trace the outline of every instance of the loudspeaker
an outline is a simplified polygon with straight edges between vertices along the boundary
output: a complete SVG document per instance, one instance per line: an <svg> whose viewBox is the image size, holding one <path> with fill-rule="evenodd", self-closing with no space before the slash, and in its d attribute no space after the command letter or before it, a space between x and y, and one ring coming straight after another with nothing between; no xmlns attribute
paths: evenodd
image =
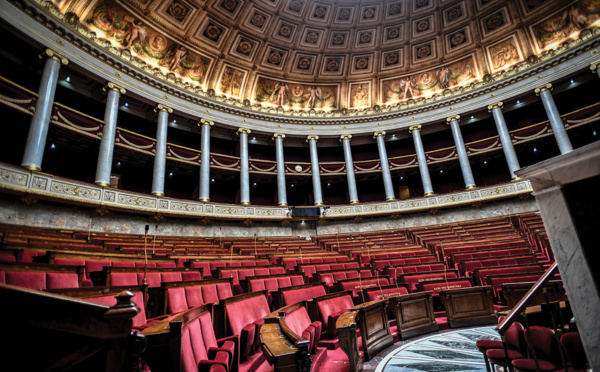
<svg viewBox="0 0 600 372"><path fill-rule="evenodd" d="M291 211L291 216L294 217L319 217L321 212L320 207L309 207L303 208L294 207Z"/></svg>

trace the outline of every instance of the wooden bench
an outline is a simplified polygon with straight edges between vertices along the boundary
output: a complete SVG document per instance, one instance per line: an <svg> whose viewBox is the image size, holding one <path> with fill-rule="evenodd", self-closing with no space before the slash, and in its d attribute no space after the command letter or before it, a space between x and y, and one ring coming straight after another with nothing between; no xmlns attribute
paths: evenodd
<svg viewBox="0 0 600 372"><path fill-rule="evenodd" d="M486 285L486 277L491 275L506 274L523 273L527 273L536 272L542 270L542 266L538 264L531 264L527 265L521 265L503 266L497 267L479 268L475 268L473 272L474 283L481 285Z"/></svg>
<svg viewBox="0 0 600 372"><path fill-rule="evenodd" d="M421 282L437 280L442 280L454 278L458 278L458 274L456 270L439 270L441 271L436 271L420 273L404 274L398 276L396 280L400 283L407 283L410 292L415 292L417 288L417 284Z"/></svg>
<svg viewBox="0 0 600 372"><path fill-rule="evenodd" d="M111 306L75 299L60 295L8 285L0 284L0 297L4 303L0 310L0 316L8 320L3 327L3 333L10 336L10 341L2 345L2 354L8 357L5 361L8 370L11 363L21 363L27 366L22 368L33 371L54 370L108 371L122 371L131 370L145 348L145 341L141 335L132 332L132 320L138 313L139 309L131 300L133 294L124 291L116 296L115 305Z"/></svg>
<svg viewBox="0 0 600 372"><path fill-rule="evenodd" d="M534 306L544 304L547 302L552 302L567 301L567 296L562 281L558 280L551 280L544 286L545 292L540 291L529 301L529 306ZM509 309L512 309L523 297L529 290L535 282L516 282L512 283L502 283L502 293Z"/></svg>
<svg viewBox="0 0 600 372"><path fill-rule="evenodd" d="M449 327L454 328L469 326L491 324L497 324L497 319L494 310L492 299L492 291L490 286L475 286L477 287L440 290L439 294L441 301L445 308Z"/></svg>

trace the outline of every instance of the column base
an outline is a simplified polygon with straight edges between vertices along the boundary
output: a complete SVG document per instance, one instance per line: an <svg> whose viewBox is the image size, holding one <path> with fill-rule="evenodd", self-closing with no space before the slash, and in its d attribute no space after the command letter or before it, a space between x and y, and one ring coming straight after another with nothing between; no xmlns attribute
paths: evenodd
<svg viewBox="0 0 600 372"><path fill-rule="evenodd" d="M350 201L350 204L359 204L359 201L357 200L352 200L354 201Z"/></svg>
<svg viewBox="0 0 600 372"><path fill-rule="evenodd" d="M516 176L512 178L511 181L512 182L516 182L524 180L520 177Z"/></svg>
<svg viewBox="0 0 600 372"><path fill-rule="evenodd" d="M164 193L160 192L152 192L152 195L160 197L163 197L164 195Z"/></svg>
<svg viewBox="0 0 600 372"><path fill-rule="evenodd" d="M200 198L199 201L202 202L209 202L209 198Z"/></svg>
<svg viewBox="0 0 600 372"><path fill-rule="evenodd" d="M320 202L319 203L315 203L314 206L319 207L325 206L324 205L324 203Z"/></svg>
<svg viewBox="0 0 600 372"><path fill-rule="evenodd" d="M465 190L473 190L479 188L475 185L470 185L466 187Z"/></svg>
<svg viewBox="0 0 600 372"><path fill-rule="evenodd" d="M30 165L22 165L22 167L32 171L41 171L41 168L36 166Z"/></svg>
<svg viewBox="0 0 600 372"><path fill-rule="evenodd" d="M394 197L390 197L386 198L386 201L394 201L397 199Z"/></svg>
<svg viewBox="0 0 600 372"><path fill-rule="evenodd" d="M250 202L248 201L244 201L239 203L242 205L247 206L251 205L250 204Z"/></svg>
<svg viewBox="0 0 600 372"><path fill-rule="evenodd" d="M279 203L278 205L282 207L286 207L289 205L286 203Z"/></svg>
<svg viewBox="0 0 600 372"><path fill-rule="evenodd" d="M105 182L101 182L100 180L100 182L96 182L94 183L102 187L106 187L110 186L110 184Z"/></svg>
<svg viewBox="0 0 600 372"><path fill-rule="evenodd" d="M436 194L433 192L427 192L429 193L426 193L425 192L424 197L432 196Z"/></svg>

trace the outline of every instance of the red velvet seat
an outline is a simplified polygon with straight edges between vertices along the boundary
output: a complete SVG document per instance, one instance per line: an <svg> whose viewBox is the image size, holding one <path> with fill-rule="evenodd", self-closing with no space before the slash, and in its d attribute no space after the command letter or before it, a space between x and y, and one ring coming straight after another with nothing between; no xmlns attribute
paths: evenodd
<svg viewBox="0 0 600 372"><path fill-rule="evenodd" d="M505 333L505 338L507 346L509 361L507 362L503 343L501 341L491 340L478 340L476 343L477 349L483 353L486 368L489 372L489 363L500 365L506 367L511 360L515 359L524 358L526 353L524 336L523 331L523 326L518 322L513 322L509 327ZM503 318L502 316L499 320L500 323Z"/></svg>
<svg viewBox="0 0 600 372"><path fill-rule="evenodd" d="M574 370L579 371L585 371L587 368L587 359L580 336L578 332L568 332L561 336L560 342L564 349L566 353L570 363Z"/></svg>
<svg viewBox="0 0 600 372"><path fill-rule="evenodd" d="M316 349L321 336L322 326L320 321L311 322L311 321L305 307L303 306L299 306L291 312L285 312L285 323L294 333L310 341L309 352L313 353Z"/></svg>
<svg viewBox="0 0 600 372"><path fill-rule="evenodd" d="M332 338L337 335L336 322L340 315L345 312L350 308L354 306L354 304L350 295L346 295L327 299L318 302L318 308L322 321L325 326L325 333Z"/></svg>
<svg viewBox="0 0 600 372"><path fill-rule="evenodd" d="M525 339L531 355L535 355L537 359L537 367L535 358L527 358L512 361L512 365L517 371L528 372L538 371L538 366L540 371L552 371L563 368L561 353L566 363L566 355L554 333L551 329L540 326L530 326L525 332Z"/></svg>
<svg viewBox="0 0 600 372"><path fill-rule="evenodd" d="M249 297L246 295L235 296L225 303L225 312L228 325L231 330L231 334L240 338L240 355L242 360L249 360L251 355L253 355L257 344L260 344L260 328L264 322L264 317L270 313L269 307L266 297L261 293L257 293L257 295Z"/></svg>

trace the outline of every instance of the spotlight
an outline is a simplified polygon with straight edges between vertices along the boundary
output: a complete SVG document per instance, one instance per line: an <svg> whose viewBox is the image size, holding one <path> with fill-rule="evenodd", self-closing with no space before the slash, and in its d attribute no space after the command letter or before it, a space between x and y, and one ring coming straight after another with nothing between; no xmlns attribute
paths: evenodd
<svg viewBox="0 0 600 372"><path fill-rule="evenodd" d="M593 134L594 137L595 135L596 137L597 133L594 129Z"/></svg>
<svg viewBox="0 0 600 372"><path fill-rule="evenodd" d="M520 104L520 100L517 100L516 103L519 104Z"/></svg>
<svg viewBox="0 0 600 372"><path fill-rule="evenodd" d="M212 177L211 182L214 183L215 181L214 177L213 179Z"/></svg>
<svg viewBox="0 0 600 372"><path fill-rule="evenodd" d="M169 172L169 176L172 177L173 176L173 172Z"/></svg>
<svg viewBox="0 0 600 372"><path fill-rule="evenodd" d="M474 119L474 116L471 116L471 119Z"/></svg>
<svg viewBox="0 0 600 372"><path fill-rule="evenodd" d="M574 80L572 79L570 79L570 83L573 84L574 84Z"/></svg>
<svg viewBox="0 0 600 372"><path fill-rule="evenodd" d="M128 107L128 103L127 102L123 105L126 107Z"/></svg>
<svg viewBox="0 0 600 372"><path fill-rule="evenodd" d="M55 145L53 142L50 146L51 149L55 149Z"/></svg>
<svg viewBox="0 0 600 372"><path fill-rule="evenodd" d="M65 80L66 82L70 82L70 78L68 75Z"/></svg>
<svg viewBox="0 0 600 372"><path fill-rule="evenodd" d="M537 147L534 147L533 150L533 152L537 152Z"/></svg>
<svg viewBox="0 0 600 372"><path fill-rule="evenodd" d="M404 180L403 176L400 176L400 180Z"/></svg>
<svg viewBox="0 0 600 372"><path fill-rule="evenodd" d="M487 165L487 161L484 161L483 164L486 165Z"/></svg>
<svg viewBox="0 0 600 372"><path fill-rule="evenodd" d="M443 174L445 172L442 170L440 170L440 174Z"/></svg>
<svg viewBox="0 0 600 372"><path fill-rule="evenodd" d="M121 162L117 162L116 166L117 164L117 166L121 166Z"/></svg>
<svg viewBox="0 0 600 372"><path fill-rule="evenodd" d="M176 124L177 122L176 118L175 120L174 118L173 123Z"/></svg>

